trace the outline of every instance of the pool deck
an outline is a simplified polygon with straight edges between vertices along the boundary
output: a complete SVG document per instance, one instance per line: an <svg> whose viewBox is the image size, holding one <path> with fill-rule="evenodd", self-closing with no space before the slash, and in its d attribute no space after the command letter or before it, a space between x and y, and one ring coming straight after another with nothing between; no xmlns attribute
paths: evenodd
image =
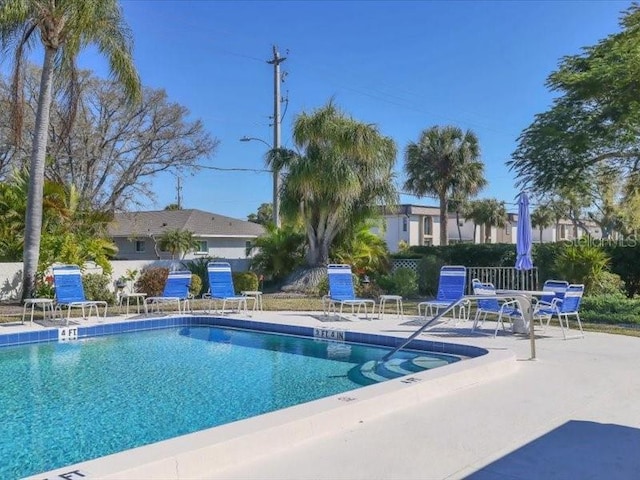
<svg viewBox="0 0 640 480"><path fill-rule="evenodd" d="M502 371L488 376L480 374L476 380L446 389L438 385L438 392L406 402L400 397L377 406L373 415L363 402L361 420L345 422L341 428L339 414L334 428L319 429L318 434L288 441L278 437L263 445L251 443L252 454L226 452L232 459L225 468L199 475L193 465L177 465L170 470L146 469L111 475L107 478L160 478L261 479L416 479L420 480L465 478L510 480L521 479L640 479L640 338L587 332L584 339L563 340L559 329L551 327L536 337L537 360L530 360L530 343L527 336L502 335L496 338L470 333L470 321L456 327L447 325L425 334L421 338L479 346L500 354L513 352L496 364ZM406 324L417 317L386 315L383 320L364 320L345 315L344 321L331 322L321 321L317 312L253 312L252 320L308 326L320 326L404 337L409 336L418 327ZM2 333L30 330L43 327L28 324L2 327ZM81 467L92 478L102 478L93 464L88 462ZM204 456L199 460L204 465L216 462L216 457ZM139 450L128 462L144 462ZM419 387L423 389L435 384L426 382ZM121 316L104 321L123 321ZM279 413L288 416L288 409Z"/></svg>

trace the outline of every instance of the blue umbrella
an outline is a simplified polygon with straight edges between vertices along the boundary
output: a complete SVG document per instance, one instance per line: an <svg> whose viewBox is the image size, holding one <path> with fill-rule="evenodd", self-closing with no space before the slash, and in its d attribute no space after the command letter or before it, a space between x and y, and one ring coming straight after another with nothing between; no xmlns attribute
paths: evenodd
<svg viewBox="0 0 640 480"><path fill-rule="evenodd" d="M532 231L530 214L529 209L529 200L526 192L521 192L519 198L516 251L517 255L515 266L516 270L529 270L533 268L532 253Z"/></svg>

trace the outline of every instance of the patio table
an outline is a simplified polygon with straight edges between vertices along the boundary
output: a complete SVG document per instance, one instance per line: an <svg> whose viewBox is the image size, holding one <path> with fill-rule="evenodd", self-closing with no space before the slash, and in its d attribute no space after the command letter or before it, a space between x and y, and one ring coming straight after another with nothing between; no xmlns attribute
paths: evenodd
<svg viewBox="0 0 640 480"><path fill-rule="evenodd" d="M496 294L509 295L513 295L514 299L518 301L522 315L521 317L515 317L513 320L513 333L529 333L527 325L533 326L533 309L532 305L534 297L548 295L549 291L527 290L496 290Z"/></svg>

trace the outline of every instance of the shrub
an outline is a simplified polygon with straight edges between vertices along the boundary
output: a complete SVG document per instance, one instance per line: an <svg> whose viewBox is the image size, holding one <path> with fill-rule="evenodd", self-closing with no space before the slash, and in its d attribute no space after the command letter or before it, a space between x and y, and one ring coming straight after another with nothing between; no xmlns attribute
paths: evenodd
<svg viewBox="0 0 640 480"><path fill-rule="evenodd" d="M53 276L50 274L46 275L42 272L38 272L35 279L34 294L33 292L34 297L39 298L49 298L53 299L55 295L55 292L53 284Z"/></svg>
<svg viewBox="0 0 640 480"><path fill-rule="evenodd" d="M620 276L616 274L607 271L603 271L596 279L591 287L590 295L615 295L619 296L625 293L625 285Z"/></svg>
<svg viewBox="0 0 640 480"><path fill-rule="evenodd" d="M393 272L392 276L395 286L395 294L408 298L416 295L418 291L418 281L416 272L409 268L398 268Z"/></svg>
<svg viewBox="0 0 640 480"><path fill-rule="evenodd" d="M86 274L82 278L85 296L87 300L104 301L111 305L115 304L115 294L110 290L111 278L109 275L99 274Z"/></svg>
<svg viewBox="0 0 640 480"><path fill-rule="evenodd" d="M445 262L437 256L433 255L427 255L419 262L418 269L418 288L421 293L427 295L435 295L437 292L439 280L440 270L443 265L445 265Z"/></svg>
<svg viewBox="0 0 640 480"><path fill-rule="evenodd" d="M412 269L404 267L397 269L389 275L383 275L377 278L376 277L376 282L384 293L400 295L404 297L412 297L416 295L418 291L418 276Z"/></svg>
<svg viewBox="0 0 640 480"><path fill-rule="evenodd" d="M327 275L324 275L317 285L318 295L322 297L322 296L327 295L329 290L328 277Z"/></svg>
<svg viewBox="0 0 640 480"><path fill-rule="evenodd" d="M200 281L200 289L197 295L209 291L209 287L207 265L209 262L215 260L211 257L207 256L191 260L182 262L183 266L198 277ZM193 280L192 283L193 286Z"/></svg>
<svg viewBox="0 0 640 480"><path fill-rule="evenodd" d="M381 287L374 281L371 281L366 283L360 282L359 278L354 274L354 288L356 296L362 298L366 298L377 299L381 294L385 294Z"/></svg>
<svg viewBox="0 0 640 480"><path fill-rule="evenodd" d="M556 257L555 263L556 269L561 277L572 283L581 283L585 285L585 291L590 292L592 287L598 280L606 270L609 258L605 251L598 247L586 244L570 244Z"/></svg>
<svg viewBox="0 0 640 480"><path fill-rule="evenodd" d="M169 273L169 269L164 267L152 267L150 268L145 268L142 272L138 280L135 284L136 291L147 294L149 297L162 295L167 278Z"/></svg>
<svg viewBox="0 0 640 480"><path fill-rule="evenodd" d="M580 315L583 321L594 323L615 324L633 324L640 325L640 300L634 299L629 299L620 294L613 295L597 295L586 297L582 300Z"/></svg>
<svg viewBox="0 0 640 480"><path fill-rule="evenodd" d="M254 291L258 290L259 283L257 275L253 272L248 271L248 272L232 272L234 286L237 295L242 291Z"/></svg>
<svg viewBox="0 0 640 480"><path fill-rule="evenodd" d="M196 274L192 273L191 278L191 282L189 288L189 292L193 297L197 297L200 296L202 289L202 281L200 277Z"/></svg>
<svg viewBox="0 0 640 480"><path fill-rule="evenodd" d="M631 244L629 245L616 245L606 249L611 256L611 271L619 275L624 282L626 294L630 298L640 291L640 245Z"/></svg>

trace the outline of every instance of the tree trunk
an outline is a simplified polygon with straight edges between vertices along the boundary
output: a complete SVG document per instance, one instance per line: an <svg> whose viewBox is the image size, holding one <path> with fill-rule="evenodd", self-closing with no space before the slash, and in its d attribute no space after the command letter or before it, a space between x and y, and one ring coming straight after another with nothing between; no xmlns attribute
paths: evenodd
<svg viewBox="0 0 640 480"><path fill-rule="evenodd" d="M539 230L539 237L540 243L543 243L543 230L542 226Z"/></svg>
<svg viewBox="0 0 640 480"><path fill-rule="evenodd" d="M456 210L456 223L459 237L459 241L461 244L462 240L462 236L461 232L460 219L459 212L460 211Z"/></svg>
<svg viewBox="0 0 640 480"><path fill-rule="evenodd" d="M29 186L25 224L25 233L23 255L23 278L22 299L27 298L32 295L35 285L35 279L39 261L39 255L42 225L44 175L48 130L50 118L50 109L52 98L53 75L54 59L56 51L50 48L45 48L45 54L41 76L39 95L30 163L29 180Z"/></svg>
<svg viewBox="0 0 640 480"><path fill-rule="evenodd" d="M446 196L446 192L442 192L439 196L440 206L440 245L448 245L448 235L447 231L448 217L448 204Z"/></svg>

